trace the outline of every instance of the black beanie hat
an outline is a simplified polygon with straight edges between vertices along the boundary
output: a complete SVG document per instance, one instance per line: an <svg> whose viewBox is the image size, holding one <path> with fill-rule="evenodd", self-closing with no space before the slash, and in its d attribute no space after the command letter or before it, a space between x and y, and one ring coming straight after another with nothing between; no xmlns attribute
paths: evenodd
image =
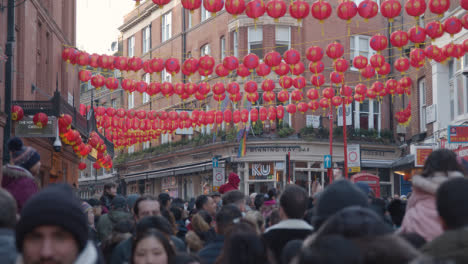
<svg viewBox="0 0 468 264"><path fill-rule="evenodd" d="M86 245L88 238L88 230L87 219L81 208L80 200L75 195L72 188L68 185L64 184L56 184L46 188L32 197L25 205L22 210L20 220L16 228L16 243L18 251L22 252L23 241L26 235L37 227L47 225L60 226L73 235L76 240L81 251Z"/></svg>
<svg viewBox="0 0 468 264"><path fill-rule="evenodd" d="M338 180L333 183L325 188L318 199L317 205L315 209L315 215L313 218L314 226L317 230L323 222L328 218L337 212L344 208L351 206L357 206L368 207L368 199L362 190L361 190L354 184L347 180Z"/></svg>
<svg viewBox="0 0 468 264"><path fill-rule="evenodd" d="M40 161L40 155L37 150L31 147L25 147L21 139L16 137L14 137L8 141L8 149L11 153L11 158L14 164L29 170Z"/></svg>

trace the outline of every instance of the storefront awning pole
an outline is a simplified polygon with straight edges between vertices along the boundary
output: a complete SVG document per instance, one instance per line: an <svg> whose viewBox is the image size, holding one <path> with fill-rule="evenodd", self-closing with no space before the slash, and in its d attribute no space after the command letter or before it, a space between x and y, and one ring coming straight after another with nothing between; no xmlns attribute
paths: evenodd
<svg viewBox="0 0 468 264"><path fill-rule="evenodd" d="M346 106L345 101L344 99L342 104L343 118L343 133L344 151L344 170L345 178L348 179L348 167L347 154L348 156L347 149L347 133L346 114Z"/></svg>
<svg viewBox="0 0 468 264"><path fill-rule="evenodd" d="M331 159L331 164L330 168L328 168L329 183L331 184L333 180L333 170L332 166L333 162L333 117L332 106L330 103L329 112L329 138L330 152L329 152Z"/></svg>

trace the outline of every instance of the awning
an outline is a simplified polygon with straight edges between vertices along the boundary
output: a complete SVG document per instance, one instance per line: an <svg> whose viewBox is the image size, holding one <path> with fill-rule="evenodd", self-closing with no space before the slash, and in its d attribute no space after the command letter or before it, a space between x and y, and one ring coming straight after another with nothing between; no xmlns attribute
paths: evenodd
<svg viewBox="0 0 468 264"><path fill-rule="evenodd" d="M391 168L394 161L392 160L370 160L362 159L361 162L361 167L368 168Z"/></svg>
<svg viewBox="0 0 468 264"><path fill-rule="evenodd" d="M410 154L393 162L392 167L392 169L399 170L413 168L414 166L415 159L415 155L414 154Z"/></svg>

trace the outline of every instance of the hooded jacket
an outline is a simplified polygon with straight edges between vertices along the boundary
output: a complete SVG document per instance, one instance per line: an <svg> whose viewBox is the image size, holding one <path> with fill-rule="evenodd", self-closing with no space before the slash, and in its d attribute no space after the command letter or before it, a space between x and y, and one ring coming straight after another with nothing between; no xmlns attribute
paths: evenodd
<svg viewBox="0 0 468 264"><path fill-rule="evenodd" d="M236 175L238 174L231 172L228 178L228 183L225 184L220 187L219 192L219 193L223 194L233 190L238 190L239 188L240 179L238 175Z"/></svg>
<svg viewBox="0 0 468 264"><path fill-rule="evenodd" d="M113 210L106 214L101 216L97 225L97 229L98 237L99 241L103 241L107 238L109 237L112 232L114 226L119 222L123 220L131 220L132 216L127 212L119 210Z"/></svg>
<svg viewBox="0 0 468 264"><path fill-rule="evenodd" d="M27 170L21 167L13 165L7 165L3 166L2 172L1 185L3 188L10 192L16 201L17 202L18 212L21 212L23 206L29 198L38 192L38 186L36 180L32 174Z"/></svg>
<svg viewBox="0 0 468 264"><path fill-rule="evenodd" d="M401 233L416 233L425 238L428 242L441 235L443 232L442 226L440 221L436 206L436 193L439 186L444 182L450 178L459 177L464 177L460 172L453 171L448 173L448 177L443 173L436 172L429 177L425 177L417 175L413 177L412 182L413 188L413 192L408 201L405 215L403 219L402 225L399 231Z"/></svg>
<svg viewBox="0 0 468 264"><path fill-rule="evenodd" d="M448 259L456 261L456 263L468 263L468 227L465 228L447 231L443 234L424 246L421 251L427 255L442 259Z"/></svg>

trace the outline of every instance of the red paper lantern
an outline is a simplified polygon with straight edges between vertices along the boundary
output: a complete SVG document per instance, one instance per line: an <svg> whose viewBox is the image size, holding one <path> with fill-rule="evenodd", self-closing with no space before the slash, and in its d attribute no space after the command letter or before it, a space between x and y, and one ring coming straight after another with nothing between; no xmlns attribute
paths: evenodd
<svg viewBox="0 0 468 264"><path fill-rule="evenodd" d="M212 13L214 15L216 15L216 13L222 10L224 6L224 1L222 0L204 0L203 3L204 8L208 11Z"/></svg>
<svg viewBox="0 0 468 264"><path fill-rule="evenodd" d="M325 88L322 92L322 96L327 99L330 100L331 100L332 97L335 96L335 92L333 88L329 87L327 88Z"/></svg>
<svg viewBox="0 0 468 264"><path fill-rule="evenodd" d="M289 95L288 91L284 90L283 90L279 92L277 97L278 99L278 101L283 102L287 102L289 99Z"/></svg>
<svg viewBox="0 0 468 264"><path fill-rule="evenodd" d="M301 76L297 77L293 79L293 84L295 88L299 89L303 89L306 85L306 81L305 77Z"/></svg>
<svg viewBox="0 0 468 264"><path fill-rule="evenodd" d="M342 2L338 5L337 14L339 18L347 21L347 23L350 23L351 19L357 14L358 10L358 9L355 3L352 1L347 0L347 1Z"/></svg>
<svg viewBox="0 0 468 264"><path fill-rule="evenodd" d="M367 92L367 97L372 100L376 98L377 97L377 93L372 89L368 89Z"/></svg>
<svg viewBox="0 0 468 264"><path fill-rule="evenodd" d="M326 49L326 53L328 57L335 60L343 56L344 52L344 48L341 44L337 42L332 42L334 43L329 44Z"/></svg>
<svg viewBox="0 0 468 264"><path fill-rule="evenodd" d="M225 77L229 75L229 73L228 69L227 69L222 65L224 64L218 64L215 68L215 73L220 77Z"/></svg>
<svg viewBox="0 0 468 264"><path fill-rule="evenodd" d="M226 109L225 111L224 109L223 118L224 122L229 123L232 121L232 111L230 109Z"/></svg>
<svg viewBox="0 0 468 264"><path fill-rule="evenodd" d="M297 108L297 110L303 114L308 111L308 107L309 108L307 104L308 103L303 102L299 102L301 103L298 103Z"/></svg>
<svg viewBox="0 0 468 264"><path fill-rule="evenodd" d="M183 63L182 70L186 76L187 75L190 76L196 72L198 72L197 71L199 67L199 63L197 59L193 58L189 58Z"/></svg>
<svg viewBox="0 0 468 264"><path fill-rule="evenodd" d="M83 67L88 65L90 60L90 55L87 53L83 51L79 53L78 52L76 59L78 65L83 66Z"/></svg>
<svg viewBox="0 0 468 264"><path fill-rule="evenodd" d="M334 105L336 107L340 106L343 102L342 97L338 96L334 96L331 100L332 105Z"/></svg>
<svg viewBox="0 0 468 264"><path fill-rule="evenodd" d="M465 55L465 51L463 47L463 45L459 44L455 44L455 51L453 55L453 57L459 59Z"/></svg>
<svg viewBox="0 0 468 264"><path fill-rule="evenodd" d="M464 17L461 18L461 22L464 28L467 29L468 29L468 13L462 16Z"/></svg>
<svg viewBox="0 0 468 264"><path fill-rule="evenodd" d="M416 49L412 49L410 53L410 63L412 67L419 68L423 66L424 66L425 59L425 55L424 50L423 50L419 48L414 48Z"/></svg>
<svg viewBox="0 0 468 264"><path fill-rule="evenodd" d="M311 13L314 18L320 21L318 22L322 24L323 24L324 20L328 19L332 13L332 9L331 4L324 0L319 0L314 2L311 6Z"/></svg>
<svg viewBox="0 0 468 264"><path fill-rule="evenodd" d="M377 70L379 70L385 63L385 57L383 55L379 54L375 54L371 56L370 61L371 66Z"/></svg>
<svg viewBox="0 0 468 264"><path fill-rule="evenodd" d="M225 88L223 83L219 82L214 85L212 90L215 95L220 95L225 93Z"/></svg>
<svg viewBox="0 0 468 264"><path fill-rule="evenodd" d="M368 61L367 57L360 55L359 55L355 57L354 56L353 63L354 68L359 69L359 70L363 69L367 66L368 62Z"/></svg>
<svg viewBox="0 0 468 264"><path fill-rule="evenodd" d="M299 52L297 50L293 49L290 49L286 51L283 56L285 62L289 65L294 65L300 62L301 57Z"/></svg>
<svg viewBox="0 0 468 264"><path fill-rule="evenodd" d="M376 72L380 75L385 76L389 74L391 70L391 65L387 62L385 62L383 66L381 66L379 70Z"/></svg>
<svg viewBox="0 0 468 264"><path fill-rule="evenodd" d="M48 116L44 113L41 112L36 114L33 117L33 121L34 125L35 125L40 128L45 128L43 127L47 126L48 120Z"/></svg>
<svg viewBox="0 0 468 264"><path fill-rule="evenodd" d="M112 91L118 89L119 85L118 79L114 77L110 77L105 79L105 85L108 89Z"/></svg>
<svg viewBox="0 0 468 264"><path fill-rule="evenodd" d="M273 0L269 2L268 2L266 6L266 11L268 15L269 16L273 18L274 18L275 22L278 22L278 19L286 14L287 10L287 8L286 3L282 0Z"/></svg>
<svg viewBox="0 0 468 264"><path fill-rule="evenodd" d="M240 113L241 115L241 120L244 124L248 122L249 116L249 111L246 109L242 109Z"/></svg>
<svg viewBox="0 0 468 264"><path fill-rule="evenodd" d="M399 58L394 62L394 65L395 69L403 74L409 69L410 65L410 63L408 59L403 57Z"/></svg>
<svg viewBox="0 0 468 264"><path fill-rule="evenodd" d="M459 2L461 7L466 10L468 10L468 0L460 0L460 2Z"/></svg>
<svg viewBox="0 0 468 264"><path fill-rule="evenodd" d="M282 58L280 53L275 51L271 51L266 54L264 58L264 62L271 68L274 69L279 65L280 65Z"/></svg>
<svg viewBox="0 0 468 264"><path fill-rule="evenodd" d="M268 114L268 110L264 107L260 107L259 112L259 119L260 119L262 123L267 120Z"/></svg>
<svg viewBox="0 0 468 264"><path fill-rule="evenodd" d="M319 98L319 94L317 89L309 89L307 92L307 97L311 100L317 100Z"/></svg>
<svg viewBox="0 0 468 264"><path fill-rule="evenodd" d="M279 108L281 107L276 108L272 106L268 108L268 118L270 121L271 122L276 120L278 114L278 118L281 119L282 117L279 117L281 109L283 110L283 116L284 118L284 108Z"/></svg>
<svg viewBox="0 0 468 264"><path fill-rule="evenodd" d="M311 111L316 111L320 106L320 105L318 101L309 101L308 105L309 109L313 110Z"/></svg>
<svg viewBox="0 0 468 264"><path fill-rule="evenodd" d="M389 21L389 22L393 22L395 17L396 17L400 14L401 10L401 5L399 1L397 0L386 0L381 3L380 10L382 14L382 16L386 17Z"/></svg>
<svg viewBox="0 0 468 264"><path fill-rule="evenodd" d="M240 92L240 87L238 83L236 82L231 82L230 84L229 82L227 89L228 93L232 94L236 94Z"/></svg>
<svg viewBox="0 0 468 264"><path fill-rule="evenodd" d="M229 97L230 100L235 103L239 102L242 98L241 94L239 93L235 93L237 94L230 94Z"/></svg>
<svg viewBox="0 0 468 264"><path fill-rule="evenodd" d="M263 98L264 102L269 103L271 104L276 98L276 94L273 92L266 92L264 93L263 94Z"/></svg>
<svg viewBox="0 0 468 264"><path fill-rule="evenodd" d="M266 92L270 92L274 90L275 88L275 82L273 80L267 79L263 81L261 87L262 85L262 90Z"/></svg>
<svg viewBox="0 0 468 264"><path fill-rule="evenodd" d="M408 44L409 38L407 32L403 31L396 31L391 34L390 39L391 44L401 50L401 48Z"/></svg>
<svg viewBox="0 0 468 264"><path fill-rule="evenodd" d="M426 56L430 59L433 59L439 56L442 51L441 49L434 45L430 45L426 47L424 51Z"/></svg>
<svg viewBox="0 0 468 264"><path fill-rule="evenodd" d="M445 30L445 26L441 23L438 21L432 21L427 24L425 30L427 35L434 41L435 39L440 37L443 36Z"/></svg>
<svg viewBox="0 0 468 264"><path fill-rule="evenodd" d="M99 67L98 63L99 55L95 53L94 53L90 55L89 66L94 67L92 68L97 68Z"/></svg>
<svg viewBox="0 0 468 264"><path fill-rule="evenodd" d="M344 77L343 73L337 72L336 73L335 71L330 73L330 81L335 84L340 84L344 82Z"/></svg>
<svg viewBox="0 0 468 264"><path fill-rule="evenodd" d="M448 0L430 0L429 3L429 8L431 12L438 15L439 17L439 18L443 16L445 12L449 10L450 6L450 1Z"/></svg>
<svg viewBox="0 0 468 264"><path fill-rule="evenodd" d="M340 90L340 95L347 97L352 96L352 92L353 92L352 88L346 85L344 85Z"/></svg>
<svg viewBox="0 0 468 264"><path fill-rule="evenodd" d="M91 71L87 70L81 70L79 73L79 78L81 82L87 82L92 78L92 74Z"/></svg>
<svg viewBox="0 0 468 264"><path fill-rule="evenodd" d="M302 100L303 98L303 92L300 90L293 90L291 94L291 99L297 102Z"/></svg>
<svg viewBox="0 0 468 264"><path fill-rule="evenodd" d="M105 78L101 75L98 74L98 75L93 76L91 79L91 85L95 87L98 91L101 87L103 87L105 83Z"/></svg>
<svg viewBox="0 0 468 264"><path fill-rule="evenodd" d="M263 16L266 10L264 2L260 0L253 0L247 4L245 12L247 16L251 18L255 21L260 17Z"/></svg>
<svg viewBox="0 0 468 264"><path fill-rule="evenodd" d="M396 91L398 84L399 86L398 81L397 81L393 79L390 79L386 81L385 87L391 95L394 95Z"/></svg>
<svg viewBox="0 0 468 264"><path fill-rule="evenodd" d="M367 93L367 89L366 85L359 83L361 84L359 84L355 86L355 90L356 94L363 95L365 95Z"/></svg>
<svg viewBox="0 0 468 264"><path fill-rule="evenodd" d="M238 66L239 68L239 60L234 56L228 56L223 59L223 63L224 67L230 71L236 70Z"/></svg>
<svg viewBox="0 0 468 264"><path fill-rule="evenodd" d="M161 83L153 82L151 83L150 83L147 89L147 93L151 96L153 96L157 94L161 91L162 85Z"/></svg>
<svg viewBox="0 0 468 264"><path fill-rule="evenodd" d="M247 55L243 58L243 64L247 69L252 70L256 68L259 64L259 59L256 54L251 53Z"/></svg>
<svg viewBox="0 0 468 264"><path fill-rule="evenodd" d="M314 62L310 62L309 64L309 68L310 72L315 73L313 74L318 74L324 71L325 67L323 62L321 61L318 61Z"/></svg>
<svg viewBox="0 0 468 264"><path fill-rule="evenodd" d="M259 77L264 77L270 74L271 70L271 68L265 63L261 63L257 66L256 71L257 75L261 76Z"/></svg>
<svg viewBox="0 0 468 264"><path fill-rule="evenodd" d="M361 2L358 7L358 11L359 15L367 21L367 20L372 18L376 16L379 10L378 5L377 3L371 0L365 0Z"/></svg>
<svg viewBox="0 0 468 264"><path fill-rule="evenodd" d="M254 104L258 101L259 97L259 96L258 92L254 92L256 93L248 93L246 96L247 100L253 104Z"/></svg>
<svg viewBox="0 0 468 264"><path fill-rule="evenodd" d="M244 90L248 93L253 93L257 92L258 87L256 82L254 81L247 81L244 85Z"/></svg>
<svg viewBox="0 0 468 264"><path fill-rule="evenodd" d="M161 9L163 7L171 1L172 0L152 0L154 4L158 5Z"/></svg>
<svg viewBox="0 0 468 264"><path fill-rule="evenodd" d="M293 85L293 81L291 77L287 76L282 76L281 78L280 76L279 82L280 86L284 89L288 89Z"/></svg>
<svg viewBox="0 0 468 264"><path fill-rule="evenodd" d="M403 77L403 78L399 80L399 85L403 88L410 88L412 84L412 81L410 77Z"/></svg>
<svg viewBox="0 0 468 264"><path fill-rule="evenodd" d="M236 17L244 12L246 7L245 4L244 0L226 0L225 5L226 11L230 14L234 16L235 19Z"/></svg>
<svg viewBox="0 0 468 264"><path fill-rule="evenodd" d="M158 73L165 69L165 63L163 59L159 58L154 58L150 60L150 68L152 72L154 72Z"/></svg>
<svg viewBox="0 0 468 264"><path fill-rule="evenodd" d="M20 121L22 120L24 116L24 112L22 108L21 107L17 105L13 105L11 111L11 119L14 121Z"/></svg>
<svg viewBox="0 0 468 264"><path fill-rule="evenodd" d="M161 89L161 93L167 98L169 98L174 93L173 88L173 87L172 83L168 82L164 82L162 85Z"/></svg>
<svg viewBox="0 0 468 264"><path fill-rule="evenodd" d="M463 41L462 46L464 48L465 52L468 52L468 39L467 39Z"/></svg>
<svg viewBox="0 0 468 264"><path fill-rule="evenodd" d="M237 69L237 71L236 69L237 75L242 76L240 77L244 78L250 75L251 74L249 70L244 64L240 64Z"/></svg>
<svg viewBox="0 0 468 264"><path fill-rule="evenodd" d="M380 34L375 34L370 40L370 46L371 48L379 53L381 51L386 49L388 45L388 41L386 37L384 35Z"/></svg>
<svg viewBox="0 0 468 264"><path fill-rule="evenodd" d="M146 92L147 88L147 83L143 81L139 81L138 83L137 81L136 87L136 91L140 93L141 94L145 92Z"/></svg>
<svg viewBox="0 0 468 264"><path fill-rule="evenodd" d="M325 98L322 98L322 100L321 98L319 102L320 108L321 106L324 111L326 109L329 108L330 105L330 101Z"/></svg>
<svg viewBox="0 0 468 264"><path fill-rule="evenodd" d="M215 61L213 57L209 55L204 55L206 56L202 56L199 60L199 68L206 70L212 70L215 64Z"/></svg>
<svg viewBox="0 0 468 264"><path fill-rule="evenodd" d="M300 61L300 62L291 66L291 71L293 75L298 76L303 74L305 70L305 68L304 64Z"/></svg>
<svg viewBox="0 0 468 264"><path fill-rule="evenodd" d="M321 60L322 60L324 53L322 48L318 46L312 46L307 49L306 54L307 59L312 62L318 62ZM321 1L322 3L325 1Z"/></svg>
<svg viewBox="0 0 468 264"><path fill-rule="evenodd" d="M425 29L419 26L415 26L411 28L408 33L410 41L416 44L423 43L424 43L426 38L426 34Z"/></svg>
<svg viewBox="0 0 468 264"><path fill-rule="evenodd" d="M405 5L405 9L408 15L415 17L418 17L424 14L426 9L426 5L425 0L408 0Z"/></svg>
<svg viewBox="0 0 468 264"><path fill-rule="evenodd" d="M201 7L202 1L200 0L181 0L181 3L184 8L190 10L190 11L193 15L194 10L199 9ZM226 3L226 10L227 8L227 1Z"/></svg>
<svg viewBox="0 0 468 264"><path fill-rule="evenodd" d="M446 32L452 36L460 32L462 29L462 24L460 20L458 18L454 17L449 17L451 18L447 18L444 23L445 29Z"/></svg>
<svg viewBox="0 0 468 264"><path fill-rule="evenodd" d="M289 7L289 12L291 16L292 17L298 20L298 22L301 22L301 20L307 17L309 13L309 5L307 2L300 0L299 0L292 2Z"/></svg>
<svg viewBox="0 0 468 264"><path fill-rule="evenodd" d="M137 57L131 57L127 62L127 68L131 70L136 72L143 68L143 62L141 58Z"/></svg>
<svg viewBox="0 0 468 264"><path fill-rule="evenodd" d="M179 60L175 58L169 58L165 63L165 68L167 72L174 76L175 74L179 72L180 69Z"/></svg>
<svg viewBox="0 0 468 264"><path fill-rule="evenodd" d="M282 76L287 75L289 73L290 69L286 63L282 62L281 62L279 66L277 66L274 70L277 75Z"/></svg>
<svg viewBox="0 0 468 264"><path fill-rule="evenodd" d="M360 103L363 103L365 99L365 95L366 97L365 93L364 95L359 94L355 94L354 96L354 100Z"/></svg>
<svg viewBox="0 0 468 264"><path fill-rule="evenodd" d="M335 70L335 71L343 73L344 72L348 69L349 65L347 60L342 58L339 58L333 62L333 67Z"/></svg>
<svg viewBox="0 0 468 264"><path fill-rule="evenodd" d="M321 74L316 74L311 77L311 81L312 85L316 86L318 88L324 84L325 82L325 77Z"/></svg>
<svg viewBox="0 0 468 264"><path fill-rule="evenodd" d="M361 74L364 78L369 79L375 76L375 70L371 65L367 65L364 69L361 70Z"/></svg>
<svg viewBox="0 0 468 264"><path fill-rule="evenodd" d="M81 171L85 169L86 169L87 166L86 163L82 162L80 162L78 166L79 170Z"/></svg>
<svg viewBox="0 0 468 264"><path fill-rule="evenodd" d="M290 114L295 114L297 111L297 106L294 104L289 104L288 106L287 104L286 111Z"/></svg>

